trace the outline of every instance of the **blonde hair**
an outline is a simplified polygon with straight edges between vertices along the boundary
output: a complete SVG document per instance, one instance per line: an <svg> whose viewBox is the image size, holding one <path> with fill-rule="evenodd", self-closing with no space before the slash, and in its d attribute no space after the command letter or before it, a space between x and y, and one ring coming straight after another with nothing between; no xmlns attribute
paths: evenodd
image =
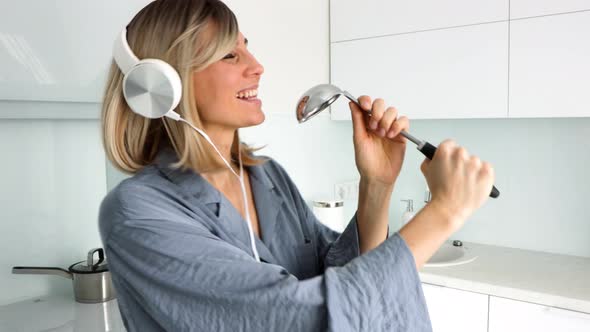
<svg viewBox="0 0 590 332"><path fill-rule="evenodd" d="M164 60L177 70L182 82L182 98L175 111L196 127L201 128L202 123L195 103L192 73L201 70L230 52L235 46L239 32L238 23L234 14L225 4L218 0L157 0L144 7L127 26L127 39L130 47L138 58L154 58ZM160 119L150 119L134 113L126 103L122 90L123 74L114 61L112 61L104 94L101 115L103 145L108 159L121 171L132 174L153 162L160 148L165 145L172 145L180 160L171 167L191 168L197 172L224 167L213 148L195 131L186 124L164 117ZM237 160L238 148L244 165L257 165L263 163L266 159L254 156L253 152L258 150L240 142L236 133L231 149L232 159Z"/></svg>

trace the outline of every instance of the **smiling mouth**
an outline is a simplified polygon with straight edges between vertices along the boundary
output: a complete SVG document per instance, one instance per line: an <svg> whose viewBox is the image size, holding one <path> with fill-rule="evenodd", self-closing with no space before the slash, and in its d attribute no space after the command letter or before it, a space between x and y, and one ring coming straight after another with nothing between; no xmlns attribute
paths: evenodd
<svg viewBox="0 0 590 332"><path fill-rule="evenodd" d="M236 97L237 99L246 101L258 99L257 96L253 96L249 97Z"/></svg>
<svg viewBox="0 0 590 332"><path fill-rule="evenodd" d="M236 98L244 100L249 100L256 99L258 94L258 89L256 88L252 88L250 89L241 91L236 94Z"/></svg>

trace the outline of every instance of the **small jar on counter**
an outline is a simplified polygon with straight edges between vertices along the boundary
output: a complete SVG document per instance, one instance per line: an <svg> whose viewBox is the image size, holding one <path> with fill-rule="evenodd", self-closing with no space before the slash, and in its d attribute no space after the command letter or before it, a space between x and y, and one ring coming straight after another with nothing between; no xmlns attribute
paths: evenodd
<svg viewBox="0 0 590 332"><path fill-rule="evenodd" d="M313 200L313 212L320 222L332 229L338 232L343 232L346 226L344 222L343 215L343 200Z"/></svg>

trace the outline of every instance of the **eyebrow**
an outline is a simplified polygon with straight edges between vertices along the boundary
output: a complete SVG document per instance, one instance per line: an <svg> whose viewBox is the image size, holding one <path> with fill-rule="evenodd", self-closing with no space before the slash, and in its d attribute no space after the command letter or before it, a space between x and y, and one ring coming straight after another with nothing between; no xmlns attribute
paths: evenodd
<svg viewBox="0 0 590 332"><path fill-rule="evenodd" d="M248 43L248 39L244 37L244 43L247 47Z"/></svg>

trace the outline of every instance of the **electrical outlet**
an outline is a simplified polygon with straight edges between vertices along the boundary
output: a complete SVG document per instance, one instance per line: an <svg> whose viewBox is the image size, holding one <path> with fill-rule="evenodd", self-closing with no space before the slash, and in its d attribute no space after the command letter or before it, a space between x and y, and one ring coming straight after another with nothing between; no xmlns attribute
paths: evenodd
<svg viewBox="0 0 590 332"><path fill-rule="evenodd" d="M353 181L336 184L334 186L334 198L341 200L358 200L359 188L359 180Z"/></svg>

